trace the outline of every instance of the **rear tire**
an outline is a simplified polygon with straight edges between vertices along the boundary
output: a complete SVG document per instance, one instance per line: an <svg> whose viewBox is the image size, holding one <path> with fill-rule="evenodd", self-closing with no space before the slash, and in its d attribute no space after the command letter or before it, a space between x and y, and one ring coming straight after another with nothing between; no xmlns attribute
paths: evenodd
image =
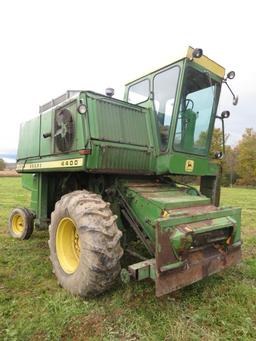
<svg viewBox="0 0 256 341"><path fill-rule="evenodd" d="M113 215L109 207L111 205L103 201L100 195L94 194L82 189L65 195L56 203L55 208L51 216L51 224L49 228L50 240L49 238L50 258L53 266L53 270L58 280L59 284L73 294L84 297L97 295L110 288L113 284L120 271L120 259L123 254L123 251L120 245L120 239L122 235L115 222L117 217Z"/></svg>
<svg viewBox="0 0 256 341"><path fill-rule="evenodd" d="M9 218L8 227L8 231L10 235L14 238L23 240L28 239L29 239L33 232L33 223L34 217L33 215L28 209L24 208L16 208L11 211Z"/></svg>

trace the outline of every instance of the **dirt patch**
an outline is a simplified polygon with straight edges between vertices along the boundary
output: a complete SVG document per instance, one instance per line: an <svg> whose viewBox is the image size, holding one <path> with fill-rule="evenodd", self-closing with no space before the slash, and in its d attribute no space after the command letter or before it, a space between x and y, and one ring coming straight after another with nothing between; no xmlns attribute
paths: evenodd
<svg viewBox="0 0 256 341"><path fill-rule="evenodd" d="M0 177L18 177L21 175L17 173L16 170L3 170L5 171L0 171Z"/></svg>
<svg viewBox="0 0 256 341"><path fill-rule="evenodd" d="M35 332L37 333L33 335L31 339L33 341L38 341L45 340L47 339L47 335L42 331L37 331L39 332Z"/></svg>
<svg viewBox="0 0 256 341"><path fill-rule="evenodd" d="M68 340L77 341L85 341L89 340L93 337L98 337L102 334L104 321L106 317L105 315L99 314L94 314L85 317L81 317L79 316L76 321L72 320L66 327L64 331L61 336L60 340L64 341Z"/></svg>
<svg viewBox="0 0 256 341"><path fill-rule="evenodd" d="M102 340L106 334L109 336L111 335L115 340L117 339L121 341L139 341L139 336L133 333L128 332L127 335L125 330L121 330L116 323L118 319L123 313L123 309L117 309L107 313L98 313L100 314L93 313L88 316L84 317L80 315L74 319L74 317L66 327L60 338L61 341L88 341L93 339Z"/></svg>

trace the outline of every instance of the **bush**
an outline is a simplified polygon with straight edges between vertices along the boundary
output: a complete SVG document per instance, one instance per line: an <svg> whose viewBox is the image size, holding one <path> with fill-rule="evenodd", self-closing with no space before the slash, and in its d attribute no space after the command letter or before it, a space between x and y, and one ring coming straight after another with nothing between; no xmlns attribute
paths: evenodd
<svg viewBox="0 0 256 341"><path fill-rule="evenodd" d="M5 168L5 163L3 159L0 159L0 171L4 170Z"/></svg>

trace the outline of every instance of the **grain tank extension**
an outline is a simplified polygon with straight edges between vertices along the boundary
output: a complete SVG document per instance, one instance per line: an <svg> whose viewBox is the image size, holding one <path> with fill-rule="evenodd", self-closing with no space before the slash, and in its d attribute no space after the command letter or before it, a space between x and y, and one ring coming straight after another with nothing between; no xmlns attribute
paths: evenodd
<svg viewBox="0 0 256 341"><path fill-rule="evenodd" d="M50 257L54 272L60 284L71 293L82 296L96 295L110 288L119 275L126 283L132 278L139 280L151 278L155 283L157 297L183 287L237 263L241 257L240 222L241 212L239 208L219 207L221 166L219 158L220 150L213 159L209 153L215 120L220 119L223 124L228 112L216 115L222 84L226 83L231 74L225 77L225 69L202 54L202 50L189 48L185 57L127 84L123 101L113 98L110 91L108 96L89 91L70 91L40 107L40 115L21 125L17 159L17 171L22 174L22 185L31 192L31 208L14 208L9 217L9 232L14 238L29 239L34 227L40 229L49 228L49 239ZM177 181L177 175L199 177L200 190ZM134 261L127 269L121 269L120 263L124 252L129 253Z"/></svg>

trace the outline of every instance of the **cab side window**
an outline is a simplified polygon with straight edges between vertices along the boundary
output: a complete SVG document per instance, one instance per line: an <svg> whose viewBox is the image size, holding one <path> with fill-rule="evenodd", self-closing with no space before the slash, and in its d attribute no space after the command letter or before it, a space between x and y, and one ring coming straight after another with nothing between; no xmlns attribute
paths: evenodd
<svg viewBox="0 0 256 341"><path fill-rule="evenodd" d="M150 83L148 79L143 80L129 87L128 98L128 102L134 104L138 104L144 102L149 98L150 90Z"/></svg>

